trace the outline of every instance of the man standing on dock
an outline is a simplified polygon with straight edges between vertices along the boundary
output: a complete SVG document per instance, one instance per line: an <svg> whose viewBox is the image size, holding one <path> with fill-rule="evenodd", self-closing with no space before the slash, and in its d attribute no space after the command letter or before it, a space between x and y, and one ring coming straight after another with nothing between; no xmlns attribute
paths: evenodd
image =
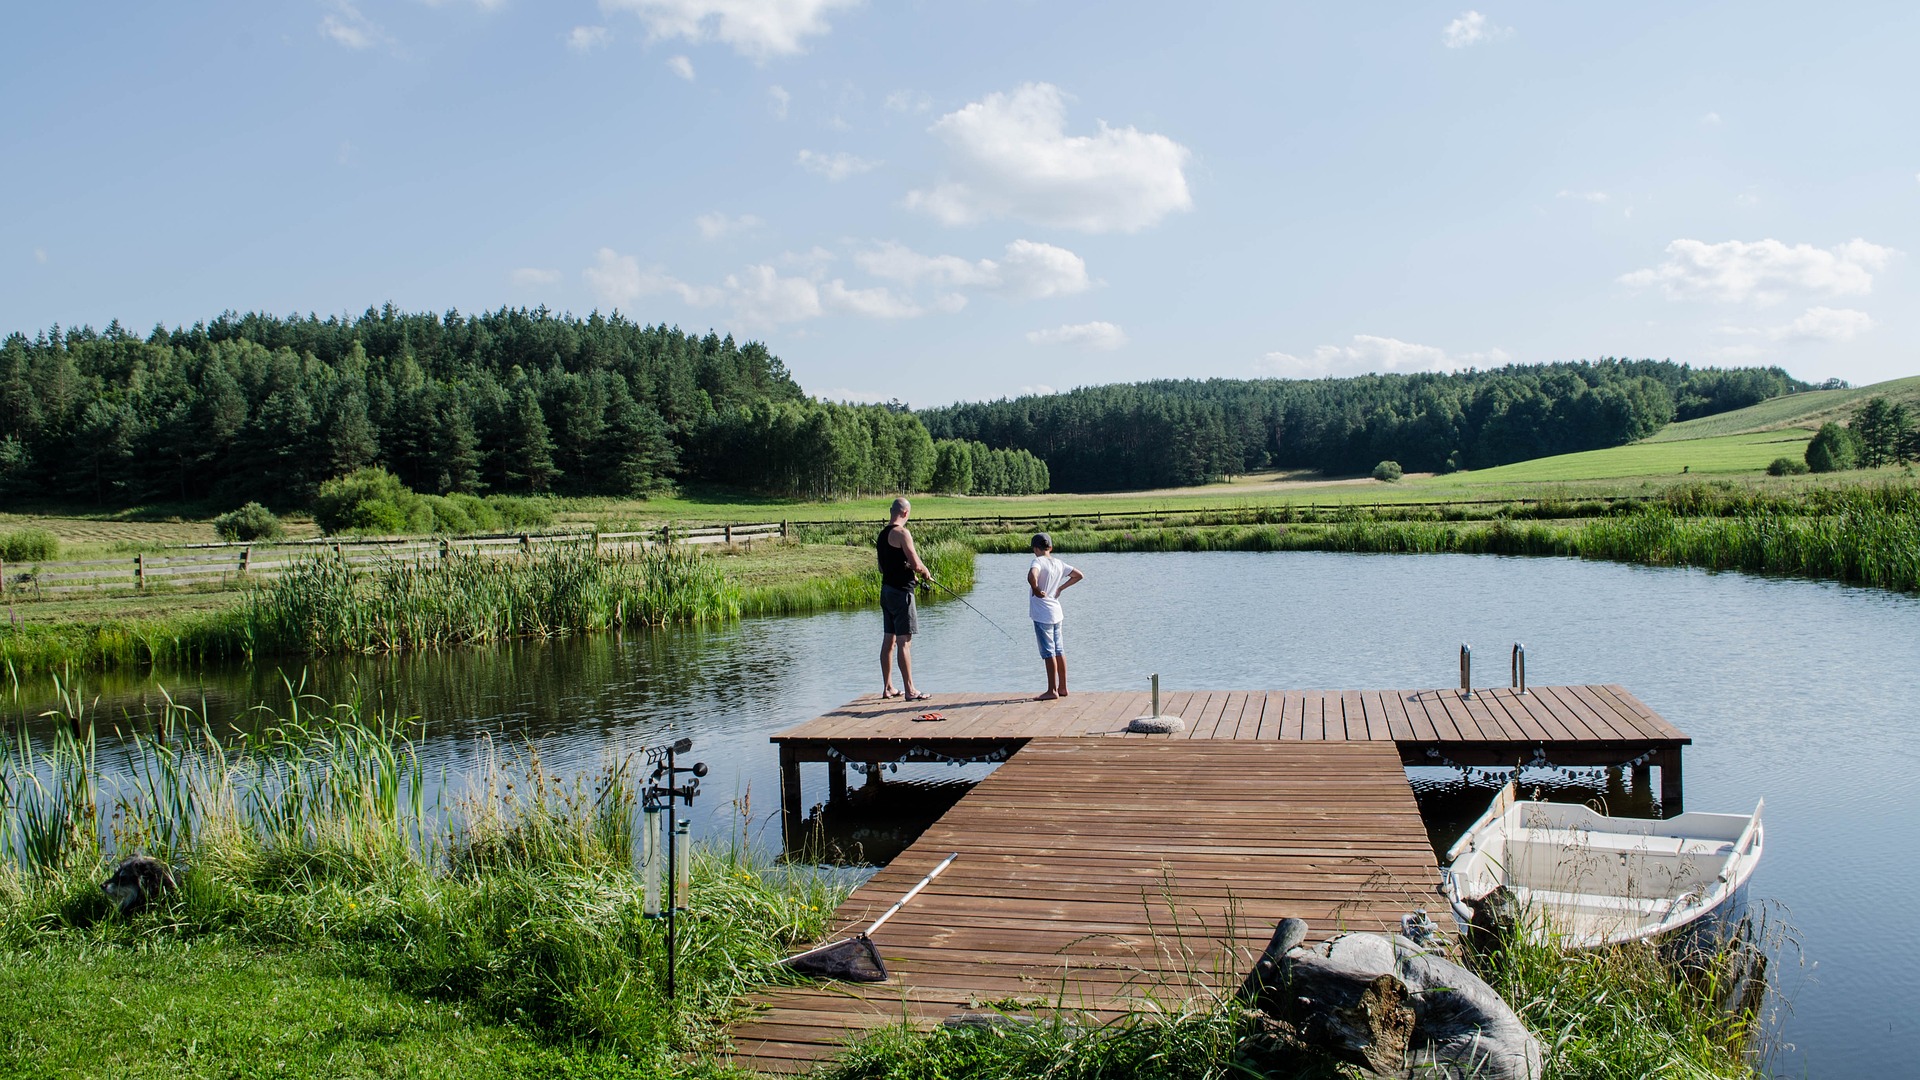
<svg viewBox="0 0 1920 1080"><path fill-rule="evenodd" d="M910 515L910 501L903 496L892 502L890 521L880 531L876 539L878 565L882 580L883 641L880 659L883 681L883 698L903 697L909 701L925 700L932 695L917 690L911 671L910 641L917 628L915 586L920 578L931 582L931 573L919 557L906 523ZM893 689L892 665L897 653L903 690Z"/></svg>

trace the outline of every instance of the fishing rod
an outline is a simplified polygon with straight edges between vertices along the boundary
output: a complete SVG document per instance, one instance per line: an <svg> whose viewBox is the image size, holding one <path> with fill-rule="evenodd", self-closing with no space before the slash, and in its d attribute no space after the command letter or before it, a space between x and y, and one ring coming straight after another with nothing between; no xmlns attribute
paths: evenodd
<svg viewBox="0 0 1920 1080"><path fill-rule="evenodd" d="M979 609L973 605L961 594L933 578L929 575L926 580L966 606L977 614L1005 636L1018 646L1019 640Z"/></svg>

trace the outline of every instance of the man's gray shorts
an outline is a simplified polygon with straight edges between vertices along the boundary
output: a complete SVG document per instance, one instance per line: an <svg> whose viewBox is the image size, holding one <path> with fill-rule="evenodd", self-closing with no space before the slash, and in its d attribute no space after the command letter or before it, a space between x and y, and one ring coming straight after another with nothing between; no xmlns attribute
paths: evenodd
<svg viewBox="0 0 1920 1080"><path fill-rule="evenodd" d="M883 632L888 635L910 637L917 633L917 611L913 589L902 589L882 584L881 605L883 613Z"/></svg>

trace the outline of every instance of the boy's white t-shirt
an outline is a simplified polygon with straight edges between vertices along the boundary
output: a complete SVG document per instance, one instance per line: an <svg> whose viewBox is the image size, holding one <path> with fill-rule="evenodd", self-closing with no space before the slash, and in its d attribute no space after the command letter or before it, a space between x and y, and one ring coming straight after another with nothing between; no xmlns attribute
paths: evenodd
<svg viewBox="0 0 1920 1080"><path fill-rule="evenodd" d="M1059 623L1063 621L1063 608L1053 594L1075 569L1052 555L1035 556L1031 569L1038 587L1046 596L1030 596L1030 618L1037 623Z"/></svg>

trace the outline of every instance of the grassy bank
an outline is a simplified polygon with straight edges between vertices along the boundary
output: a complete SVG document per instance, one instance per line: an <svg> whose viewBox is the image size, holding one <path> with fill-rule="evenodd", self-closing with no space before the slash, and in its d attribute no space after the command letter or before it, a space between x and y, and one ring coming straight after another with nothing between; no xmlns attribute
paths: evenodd
<svg viewBox="0 0 1920 1080"><path fill-rule="evenodd" d="M1055 546L1064 551L1329 551L1375 553L1449 553L1574 556L1661 566L1684 566L1812 577L1903 591L1920 591L1920 487L1890 486L1825 493L1818 498L1784 502L1772 499L1716 508L1716 516L1691 516L1663 503L1636 506L1620 514L1568 522L1499 519L1485 522L1383 517L1361 512L1344 521L1295 524L1244 524L1163 528L1073 527L1054 531ZM1027 537L1014 531L979 535L974 544L983 552L1016 553L1027 551Z"/></svg>
<svg viewBox="0 0 1920 1080"><path fill-rule="evenodd" d="M0 1075L667 1075L712 1070L687 1058L716 1048L738 994L771 975L771 961L819 933L839 894L823 877L758 862L739 841L701 847L682 933L678 1000L665 998L663 924L644 917L632 869L637 763L611 760L594 776L555 777L533 756L482 759L468 789L430 804L405 725L355 707L305 702L262 735L226 741L187 709L171 708L157 730L115 745L111 779L82 723L64 724L52 744L13 743L0 767L0 988L41 987L33 994L0 993L0 1013L15 1034L0 1042ZM116 916L100 887L114 851L141 850L186 867L178 892L128 920ZM33 1023L59 1001L95 995L116 1003L90 1007L86 1023ZM162 996L148 978L195 996L127 1028L115 1023Z"/></svg>
<svg viewBox="0 0 1920 1080"><path fill-rule="evenodd" d="M597 559L585 548L556 548L528 558L458 556L425 565L396 564L369 576L353 577L341 563L320 556L296 571L215 603L206 594L144 595L19 606L30 618L0 628L0 660L17 674L189 667L210 662L457 646L645 626L725 621L743 616L796 614L877 604L878 584L867 549L775 546L747 556L717 556L680 548ZM961 544L928 544L922 553L939 579L962 591L971 587L973 551Z"/></svg>

